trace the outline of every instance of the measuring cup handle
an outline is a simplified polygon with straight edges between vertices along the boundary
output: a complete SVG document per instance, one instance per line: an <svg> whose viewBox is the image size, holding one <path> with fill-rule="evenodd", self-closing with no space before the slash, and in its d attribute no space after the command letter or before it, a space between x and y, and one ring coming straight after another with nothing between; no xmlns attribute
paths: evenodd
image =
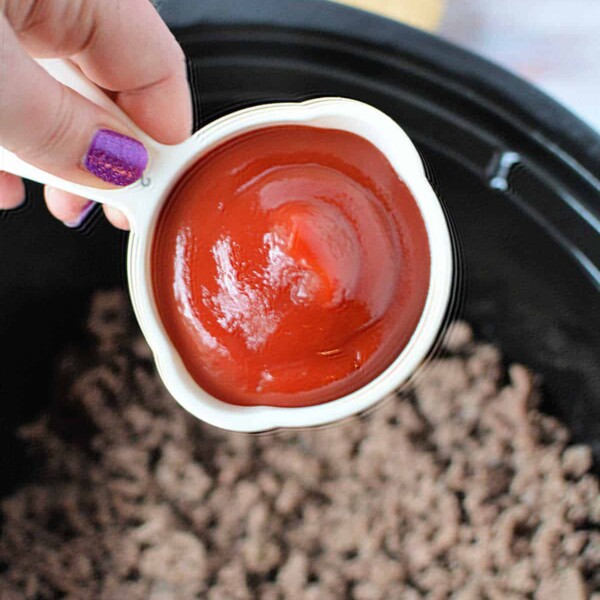
<svg viewBox="0 0 600 600"><path fill-rule="evenodd" d="M51 174L24 161L10 151L0 147L0 170L79 195L88 199L118 208L131 218L135 209L135 196L149 187L148 178L143 178L127 188L107 190L74 183ZM38 59L37 62L55 79L101 107L115 116L127 125L149 152L151 161L155 162L164 147L149 136L134 123L126 113L92 82L71 62L60 59Z"/></svg>

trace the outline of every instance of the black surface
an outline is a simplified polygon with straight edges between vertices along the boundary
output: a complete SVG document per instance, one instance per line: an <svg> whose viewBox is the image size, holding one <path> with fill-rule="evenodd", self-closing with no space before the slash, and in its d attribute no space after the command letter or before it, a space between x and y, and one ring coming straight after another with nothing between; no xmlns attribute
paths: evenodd
<svg viewBox="0 0 600 600"><path fill-rule="evenodd" d="M484 337L500 344L508 359L528 363L543 374L549 409L569 424L577 441L591 443L600 459L600 279L600 234L597 226L600 215L600 138L576 118L535 89L502 70L430 36L377 17L317 0L247 0L243 3L206 0L199 2L166 2L163 15L174 25L202 23L176 31L191 59L191 77L196 95L197 124L201 125L233 109L266 101L342 94L372 103L394 117L416 141L434 184L460 234L468 277L464 312ZM38 187L34 186L26 209L0 215L0 393L2 403L0 465L4 490L25 473L12 434L15 427L47 402L52 388L52 363L66 341L76 337L89 293L96 288L124 284L124 237L100 221L87 233L71 231L52 221L43 208ZM519 156L510 170L502 167L502 156L507 163Z"/></svg>

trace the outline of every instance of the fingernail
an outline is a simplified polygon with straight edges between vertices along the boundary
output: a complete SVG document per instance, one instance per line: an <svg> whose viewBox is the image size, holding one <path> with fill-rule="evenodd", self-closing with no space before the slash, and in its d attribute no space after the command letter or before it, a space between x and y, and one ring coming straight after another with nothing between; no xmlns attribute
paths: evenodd
<svg viewBox="0 0 600 600"><path fill-rule="evenodd" d="M82 225L93 209L96 203L92 201L88 201L84 206L78 217L74 221L64 222L65 225L70 228L76 228Z"/></svg>
<svg viewBox="0 0 600 600"><path fill-rule="evenodd" d="M84 166L91 173L103 181L119 186L127 186L140 179L148 163L148 153L142 143L135 139L108 129L100 129L95 134L84 159Z"/></svg>

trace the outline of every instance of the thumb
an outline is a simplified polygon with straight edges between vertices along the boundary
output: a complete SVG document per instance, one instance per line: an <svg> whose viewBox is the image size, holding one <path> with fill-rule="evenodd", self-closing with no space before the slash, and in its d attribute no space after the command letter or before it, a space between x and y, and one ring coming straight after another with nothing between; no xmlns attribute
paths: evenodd
<svg viewBox="0 0 600 600"><path fill-rule="evenodd" d="M125 125L112 115L55 80L24 51L4 16L0 14L0 32L3 38L0 47L0 96L2 103L0 110L0 144L27 162L60 177L93 187L126 186L141 178L148 161L148 153L142 144L134 138Z"/></svg>

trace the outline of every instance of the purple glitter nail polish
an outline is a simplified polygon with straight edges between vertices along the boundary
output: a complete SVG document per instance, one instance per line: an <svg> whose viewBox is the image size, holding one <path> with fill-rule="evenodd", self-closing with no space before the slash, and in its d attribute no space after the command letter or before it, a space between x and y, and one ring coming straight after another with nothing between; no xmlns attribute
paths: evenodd
<svg viewBox="0 0 600 600"><path fill-rule="evenodd" d="M119 186L127 186L140 179L148 162L148 153L144 146L138 141L128 136L106 129L100 129L95 133L84 160L84 166L91 173L103 181Z"/></svg>

